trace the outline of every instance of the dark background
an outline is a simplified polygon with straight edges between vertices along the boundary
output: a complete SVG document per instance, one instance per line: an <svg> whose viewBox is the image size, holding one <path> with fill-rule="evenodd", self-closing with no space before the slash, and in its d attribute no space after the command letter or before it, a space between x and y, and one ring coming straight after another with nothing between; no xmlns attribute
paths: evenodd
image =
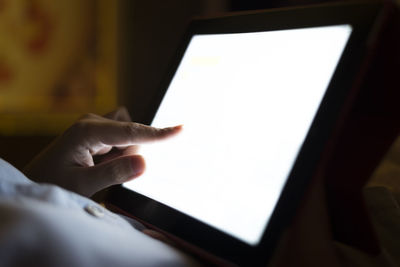
<svg viewBox="0 0 400 267"><path fill-rule="evenodd" d="M118 29L118 41L119 45L118 54L118 79L119 105L126 105L134 121L141 121L144 113L153 96L158 89L176 49L191 19L198 16L217 16L229 12L234 12L248 10L289 7L327 2L333 2L330 0L215 0L119 0ZM11 136L0 136L0 157L8 161L21 170L35 155L54 139L54 136L44 136L19 134Z"/></svg>

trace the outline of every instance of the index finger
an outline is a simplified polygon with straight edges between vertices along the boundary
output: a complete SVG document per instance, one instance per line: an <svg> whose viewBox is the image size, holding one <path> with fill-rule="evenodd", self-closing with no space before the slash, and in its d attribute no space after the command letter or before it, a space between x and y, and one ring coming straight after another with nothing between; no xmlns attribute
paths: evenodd
<svg viewBox="0 0 400 267"><path fill-rule="evenodd" d="M172 127L162 128L158 128L138 123L130 122L121 122L109 120L105 120L104 122L97 124L95 133L96 131L97 140L104 144L114 146L120 146L137 145L152 142L158 141L174 136L182 130L182 125Z"/></svg>
<svg viewBox="0 0 400 267"><path fill-rule="evenodd" d="M103 117L106 118L119 121L131 122L132 121L128 111L125 106L122 106L104 115Z"/></svg>

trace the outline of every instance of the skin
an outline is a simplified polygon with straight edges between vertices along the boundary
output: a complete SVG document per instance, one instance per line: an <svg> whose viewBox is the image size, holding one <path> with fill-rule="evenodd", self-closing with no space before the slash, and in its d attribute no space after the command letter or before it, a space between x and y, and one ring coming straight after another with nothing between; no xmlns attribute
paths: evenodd
<svg viewBox="0 0 400 267"><path fill-rule="evenodd" d="M128 181L141 175L145 169L145 161L137 152L137 146L143 144L151 142L158 142L172 137L180 132L183 127L156 128L132 122L125 108L120 108L104 116L88 114L80 119L52 143L27 166L24 171L27 176L35 181L55 184L85 196L90 196L106 187ZM345 263L339 258L333 242L331 225L326 204L322 175L316 175L302 201L295 217L276 248L275 255L268 266L341 266ZM147 229L143 233L167 243L171 243L168 238L153 230Z"/></svg>
<svg viewBox="0 0 400 267"><path fill-rule="evenodd" d="M85 196L90 196L106 187L128 181L141 175L145 169L145 162L142 156L136 154L138 145L146 143L161 141L175 135L181 130L181 126L165 128L156 128L132 122L125 108L120 108L104 116L100 116L93 114L88 114L82 117L28 164L24 170L25 175L36 182L52 183Z"/></svg>

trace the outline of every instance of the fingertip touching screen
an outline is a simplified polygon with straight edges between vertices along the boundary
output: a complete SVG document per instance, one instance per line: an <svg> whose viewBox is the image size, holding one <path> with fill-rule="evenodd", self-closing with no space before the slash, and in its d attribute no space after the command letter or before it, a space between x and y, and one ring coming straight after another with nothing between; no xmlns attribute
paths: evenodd
<svg viewBox="0 0 400 267"><path fill-rule="evenodd" d="M261 32L218 34L202 34L193 36L155 116L152 125L158 127L183 125L183 131L175 137L161 142L141 146L139 153L143 155L147 165L145 173L140 177L124 184L124 187L144 195L193 217L250 245L257 245L261 238L328 86L352 31L350 24Z"/></svg>

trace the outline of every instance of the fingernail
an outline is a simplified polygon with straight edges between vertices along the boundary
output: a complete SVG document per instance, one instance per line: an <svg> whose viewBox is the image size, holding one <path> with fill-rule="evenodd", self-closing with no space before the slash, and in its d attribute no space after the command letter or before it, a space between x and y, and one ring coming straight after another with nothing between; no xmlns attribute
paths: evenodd
<svg viewBox="0 0 400 267"><path fill-rule="evenodd" d="M179 131L182 130L183 126L184 125L180 125L176 126L170 128L175 131Z"/></svg>

